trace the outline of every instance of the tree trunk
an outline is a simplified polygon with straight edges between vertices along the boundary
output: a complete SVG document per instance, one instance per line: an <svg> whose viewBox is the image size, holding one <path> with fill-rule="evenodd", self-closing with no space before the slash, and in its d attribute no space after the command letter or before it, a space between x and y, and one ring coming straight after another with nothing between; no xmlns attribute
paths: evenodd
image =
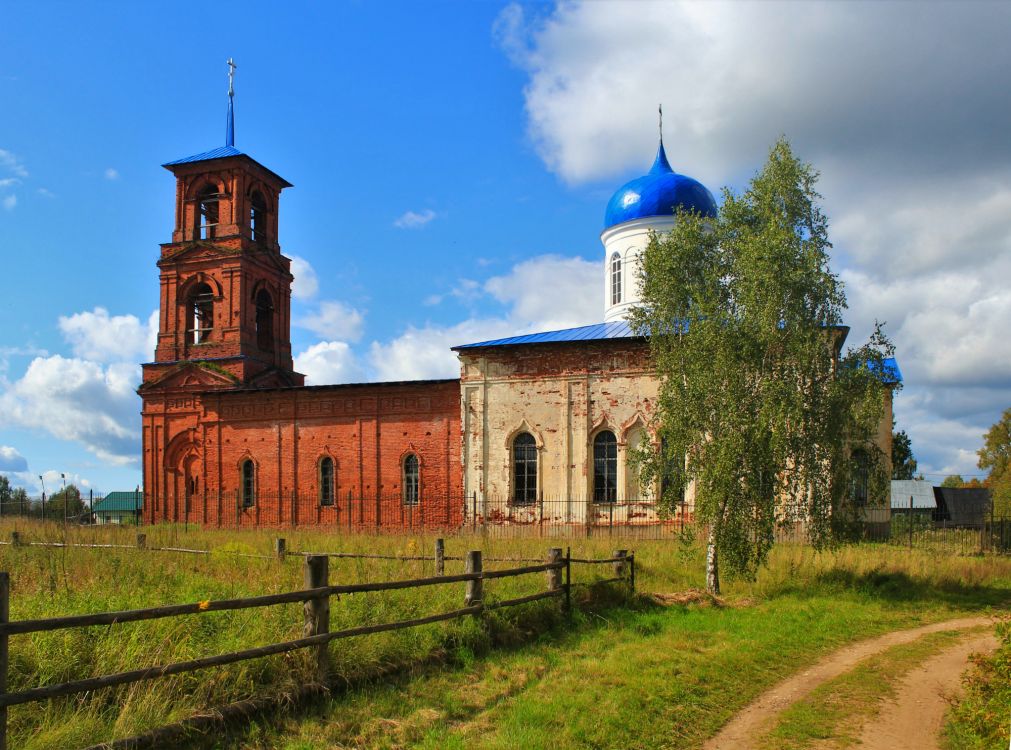
<svg viewBox="0 0 1011 750"><path fill-rule="evenodd" d="M720 595L719 569L718 564L718 556L716 542L716 531L715 524L711 524L709 532L707 549L706 572L706 589L708 593L714 596Z"/></svg>

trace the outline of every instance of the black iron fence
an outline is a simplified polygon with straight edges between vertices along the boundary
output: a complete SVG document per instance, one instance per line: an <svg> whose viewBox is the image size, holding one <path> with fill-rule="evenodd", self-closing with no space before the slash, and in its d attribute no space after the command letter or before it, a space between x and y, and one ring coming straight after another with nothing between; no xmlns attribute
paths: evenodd
<svg viewBox="0 0 1011 750"><path fill-rule="evenodd" d="M351 533L408 533L430 531L479 534L495 538L529 537L572 538L672 539L697 529L690 501L667 509L642 499L597 502L591 497L541 497L533 502L517 503L508 499L477 494L427 494L422 491L415 502L406 502L401 493L366 494L344 491L322 500L314 493L295 492L276 493L258 492L252 498L239 492L196 493L185 497L153 498L140 491L105 497L88 492L71 498L31 496L0 498L0 517L24 517L75 524L177 523L186 526L217 528L320 527ZM990 505L954 520L926 511L870 506L848 511L848 533L853 540L961 553L1011 552L1011 517L996 515ZM810 525L802 507L783 507L773 533L777 542L806 543L810 538Z"/></svg>

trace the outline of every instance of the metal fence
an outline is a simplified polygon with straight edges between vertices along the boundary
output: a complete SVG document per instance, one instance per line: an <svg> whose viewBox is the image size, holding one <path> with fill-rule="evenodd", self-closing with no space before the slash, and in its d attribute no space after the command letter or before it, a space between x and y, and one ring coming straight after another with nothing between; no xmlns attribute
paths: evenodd
<svg viewBox="0 0 1011 750"><path fill-rule="evenodd" d="M515 503L506 498L468 494L420 494L416 502L406 502L400 493L368 494L344 492L322 501L317 495L303 492L275 493L258 492L252 497L243 497L240 492L220 492L154 499L140 491L133 493L117 493L117 512L99 512L101 495L83 494L78 502L28 497L0 502L0 517L18 516L77 524L108 523L169 523L208 528L269 528L316 527L351 533L473 533L495 538L535 537L569 539L604 537L651 540L673 539L696 525L692 505L687 502L668 509L647 500L622 500L596 503L592 497L541 497L530 503ZM1011 517L995 515L992 507L981 508L954 521L935 512L872 506L851 510L848 534L854 540L966 554L985 552L1011 553ZM773 533L777 542L807 543L811 534L803 508L783 507Z"/></svg>

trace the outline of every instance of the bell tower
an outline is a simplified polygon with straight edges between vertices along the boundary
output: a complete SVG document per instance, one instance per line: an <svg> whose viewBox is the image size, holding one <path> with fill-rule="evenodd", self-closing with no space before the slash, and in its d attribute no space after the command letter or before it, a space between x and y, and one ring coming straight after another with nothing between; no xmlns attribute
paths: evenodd
<svg viewBox="0 0 1011 750"><path fill-rule="evenodd" d="M176 178L175 220L171 241L161 245L159 330L154 361L144 365L142 393L174 372L194 366L222 377L234 387L271 387L303 384L304 378L293 370L290 339L290 300L292 279L289 259L281 254L278 238L278 214L280 193L292 184L234 147L234 63L229 59L229 83L225 146L163 164Z"/></svg>

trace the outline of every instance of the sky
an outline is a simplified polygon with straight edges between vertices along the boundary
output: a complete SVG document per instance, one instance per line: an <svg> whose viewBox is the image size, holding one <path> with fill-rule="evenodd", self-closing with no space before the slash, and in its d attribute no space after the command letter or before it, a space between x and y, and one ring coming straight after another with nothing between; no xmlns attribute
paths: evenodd
<svg viewBox="0 0 1011 750"><path fill-rule="evenodd" d="M140 363L152 359L158 297L156 259L173 226L174 180L160 164L223 145L229 56L236 61L236 146L295 185L280 199L280 241L295 273L292 339L296 367L311 384L456 376L455 344L602 321L603 250L599 240L606 201L621 184L647 171L656 150L656 104L664 103L664 142L673 167L711 188L742 191L781 134L821 173L820 188L833 242L833 268L846 284L851 345L860 345L879 319L894 342L906 384L895 400L896 428L907 430L922 471L936 482L951 472L974 477L982 435L1011 403L1011 104L1005 88L1011 65L1011 3L657 3L639 2L364 2L203 4L200 8L132 2L5 4L0 13L0 472L33 493L72 481L99 494L140 484Z"/></svg>

